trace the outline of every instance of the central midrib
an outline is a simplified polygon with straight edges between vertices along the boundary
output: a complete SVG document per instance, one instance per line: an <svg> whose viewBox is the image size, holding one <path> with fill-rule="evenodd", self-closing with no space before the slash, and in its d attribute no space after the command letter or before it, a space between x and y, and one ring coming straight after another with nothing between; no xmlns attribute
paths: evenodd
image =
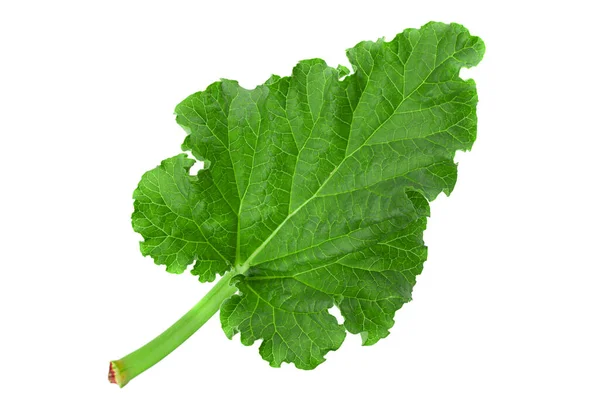
<svg viewBox="0 0 600 400"><path fill-rule="evenodd" d="M348 155L345 156L339 164L335 167L327 178L313 195L289 214L252 254L248 257L244 263L236 267L240 274L244 274L249 269L254 258L258 255L289 220L309 203L318 196L320 192L337 172L342 165L357 152L362 149L377 132L393 117L404 102L412 96L415 92L419 90L422 86L429 78L434 71L448 59L451 57L449 55L442 63L434 65L434 66L427 76L407 95L401 100L394 110L369 136L364 142ZM409 56L410 57L413 53L412 51ZM241 216L241 215L238 216L238 220ZM456 52L454 51L452 55Z"/></svg>
<svg viewBox="0 0 600 400"><path fill-rule="evenodd" d="M258 255L289 220L309 203L316 198L322 189L326 186L329 181L337 172L342 165L357 152L365 146L366 144L379 130L395 113L400 106L401 106L405 99L403 99L390 116L376 129L369 136L363 143L363 144L356 149L351 153L343 158L341 162L336 166L314 194L299 206L282 221L277 227L247 259L239 268L240 273L244 273L249 269L254 258Z"/></svg>

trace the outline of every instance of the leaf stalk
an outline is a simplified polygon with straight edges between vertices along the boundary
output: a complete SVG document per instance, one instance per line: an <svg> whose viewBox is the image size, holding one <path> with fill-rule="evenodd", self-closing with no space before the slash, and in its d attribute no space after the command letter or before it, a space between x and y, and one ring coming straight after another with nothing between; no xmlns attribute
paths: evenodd
<svg viewBox="0 0 600 400"><path fill-rule="evenodd" d="M160 361L183 343L212 317L219 309L223 301L237 292L237 288L230 284L232 278L240 272L237 268L226 273L200 301L170 327L150 342L119 360L111 361L109 371L109 381L116 384L121 388L133 379Z"/></svg>

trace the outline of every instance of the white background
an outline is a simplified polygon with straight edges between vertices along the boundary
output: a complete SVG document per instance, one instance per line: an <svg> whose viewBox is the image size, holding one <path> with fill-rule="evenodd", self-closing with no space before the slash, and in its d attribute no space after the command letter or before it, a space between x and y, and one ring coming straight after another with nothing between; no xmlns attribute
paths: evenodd
<svg viewBox="0 0 600 400"><path fill-rule="evenodd" d="M231 2L25 1L1 2L0 18L0 399L374 399L600 399L600 288L598 183L599 107L597 15L586 2L382 1L338 2L321 1ZM107 382L108 360L122 357L160 333L201 298L211 285L200 285L191 274L171 275L138 253L139 236L130 229L131 195L142 173L178 152L185 133L175 124L172 109L185 97L222 77L236 79L248 89L264 81L273 73L287 76L298 59L321 57L331 65L347 64L344 50L362 40L389 39L405 28L420 26L430 20L461 23L486 42L487 52L480 66L463 73L477 80L479 95L479 137L471 153L459 154L459 181L450 199L442 195L434 202L426 237L430 257L414 291L414 301L399 311L391 336L372 347L360 347L360 337L349 335L341 349L314 371L300 371L289 365L274 370L257 355L257 344L250 348L226 339L216 317L169 357L121 389Z"/></svg>

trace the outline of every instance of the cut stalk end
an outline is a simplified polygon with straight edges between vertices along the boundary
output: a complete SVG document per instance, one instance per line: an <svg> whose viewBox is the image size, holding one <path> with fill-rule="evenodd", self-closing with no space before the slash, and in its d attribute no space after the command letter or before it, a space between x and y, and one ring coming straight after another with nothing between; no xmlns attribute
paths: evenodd
<svg viewBox="0 0 600 400"><path fill-rule="evenodd" d="M110 383L117 384L121 388L127 384L128 380L123 372L119 367L119 361L111 361L110 363L109 370L108 379Z"/></svg>

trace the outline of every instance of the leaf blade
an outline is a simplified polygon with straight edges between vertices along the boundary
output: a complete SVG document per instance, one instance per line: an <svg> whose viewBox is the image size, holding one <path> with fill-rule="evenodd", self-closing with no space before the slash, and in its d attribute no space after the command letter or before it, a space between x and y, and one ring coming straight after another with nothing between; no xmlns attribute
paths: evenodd
<svg viewBox="0 0 600 400"><path fill-rule="evenodd" d="M274 366L293 361L298 368L311 369L323 362L326 352L339 348L347 332L360 333L366 346L388 336L395 312L407 302L428 253L421 237L429 214L428 203L442 192L450 194L456 184L457 168L453 160L456 151L470 149L476 137L477 92L473 81L459 78L459 69L476 65L481 59L485 48L482 41L457 24L428 23L420 29L408 29L390 41L362 42L346 52L355 73L341 67L333 68L318 59L300 61L289 77L272 76L266 83L248 91L234 81L223 80L185 99L176 109L177 121L188 133L182 147L209 166L194 178L180 171L190 170L181 155L169 160L179 160L179 168L168 175L171 161L143 178L135 197L134 229L143 235L142 251L173 272L181 272L194 261L193 273L206 282L234 267L242 273L236 280L240 292L222 303L221 321L228 338L239 332L244 345L263 338L259 353ZM336 305L346 320L341 326L327 310ZM168 232L171 238L166 244L158 243Z"/></svg>

